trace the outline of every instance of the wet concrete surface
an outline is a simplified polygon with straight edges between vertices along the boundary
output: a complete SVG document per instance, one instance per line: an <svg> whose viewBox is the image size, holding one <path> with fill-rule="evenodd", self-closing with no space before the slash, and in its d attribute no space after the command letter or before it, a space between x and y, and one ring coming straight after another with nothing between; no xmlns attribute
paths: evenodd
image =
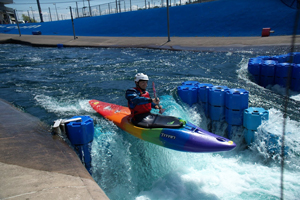
<svg viewBox="0 0 300 200"><path fill-rule="evenodd" d="M109 199L93 179L85 168L76 154L60 136L50 134L50 127L42 123L39 119L21 111L5 101L0 99L0 174L0 199L86 199Z"/></svg>
<svg viewBox="0 0 300 200"><path fill-rule="evenodd" d="M259 49L263 47L278 46L276 47L285 46L291 46L292 42L292 36L280 36L258 37L171 37L169 43L167 37L88 37L80 36L76 39L72 36L61 36L39 35L22 35L22 36L11 34L0 34L0 43L14 43L45 47L55 47L59 44L63 44L66 47L92 47L115 48L145 48L154 49L177 50L202 51L223 51L224 49L234 51L242 50L252 48ZM296 36L295 45L300 46L300 39Z"/></svg>

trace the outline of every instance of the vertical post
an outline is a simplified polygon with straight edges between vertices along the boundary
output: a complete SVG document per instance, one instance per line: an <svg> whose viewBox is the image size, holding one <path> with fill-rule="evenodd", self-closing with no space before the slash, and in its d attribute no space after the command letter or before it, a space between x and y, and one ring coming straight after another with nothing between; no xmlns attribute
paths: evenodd
<svg viewBox="0 0 300 200"><path fill-rule="evenodd" d="M56 12L57 18L58 22L59 20L59 18L56 5L55 2L53 5L55 5Z"/></svg>
<svg viewBox="0 0 300 200"><path fill-rule="evenodd" d="M74 41L76 38L75 30L74 26L74 22L72 12L71 5L70 7L70 11L72 24L74 37Z"/></svg>
<svg viewBox="0 0 300 200"><path fill-rule="evenodd" d="M15 19L18 27L19 35L21 38L21 33L18 20L16 13L16 10L14 10Z"/></svg>
<svg viewBox="0 0 300 200"><path fill-rule="evenodd" d="M78 7L78 3L76 1L76 6L77 18L79 18L79 12Z"/></svg>
<svg viewBox="0 0 300 200"><path fill-rule="evenodd" d="M90 0L88 0L89 7L89 11L91 17L92 16L90 3Z"/></svg>
<svg viewBox="0 0 300 200"><path fill-rule="evenodd" d="M99 13L101 17L101 8L99 4Z"/></svg>
<svg viewBox="0 0 300 200"><path fill-rule="evenodd" d="M35 17L34 16L32 7L30 7L31 9L33 18L33 22L35 22Z"/></svg>
<svg viewBox="0 0 300 200"><path fill-rule="evenodd" d="M29 18L29 22L31 23L31 20L30 15L28 10L27 10Z"/></svg>
<svg viewBox="0 0 300 200"><path fill-rule="evenodd" d="M39 0L37 0L38 9L39 11L40 21L43 22L44 22L43 19L42 13L40 5Z"/></svg>
<svg viewBox="0 0 300 200"><path fill-rule="evenodd" d="M119 10L121 14L121 11L120 0L119 1Z"/></svg>
<svg viewBox="0 0 300 200"><path fill-rule="evenodd" d="M146 0L145 1L145 9L147 9L147 7Z"/></svg>
<svg viewBox="0 0 300 200"><path fill-rule="evenodd" d="M132 11L132 5L131 0L130 1L130 11Z"/></svg>
<svg viewBox="0 0 300 200"><path fill-rule="evenodd" d="M117 0L116 1L116 13L118 13L118 7Z"/></svg>
<svg viewBox="0 0 300 200"><path fill-rule="evenodd" d="M110 3L108 3L109 11L109 15L110 13Z"/></svg>
<svg viewBox="0 0 300 200"><path fill-rule="evenodd" d="M172 41L170 39L170 29L169 16L169 4L168 0L167 1L167 19L168 33L168 42Z"/></svg>
<svg viewBox="0 0 300 200"><path fill-rule="evenodd" d="M52 22L52 19L50 7L47 8L49 8L50 19Z"/></svg>

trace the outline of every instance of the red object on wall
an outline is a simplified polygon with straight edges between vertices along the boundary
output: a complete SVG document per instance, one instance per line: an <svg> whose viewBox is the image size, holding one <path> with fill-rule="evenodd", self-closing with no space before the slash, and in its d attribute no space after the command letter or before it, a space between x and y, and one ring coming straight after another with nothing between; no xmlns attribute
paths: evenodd
<svg viewBox="0 0 300 200"><path fill-rule="evenodd" d="M270 33L274 33L275 32L270 29L272 28L263 28L262 31L262 37L266 37L270 36Z"/></svg>

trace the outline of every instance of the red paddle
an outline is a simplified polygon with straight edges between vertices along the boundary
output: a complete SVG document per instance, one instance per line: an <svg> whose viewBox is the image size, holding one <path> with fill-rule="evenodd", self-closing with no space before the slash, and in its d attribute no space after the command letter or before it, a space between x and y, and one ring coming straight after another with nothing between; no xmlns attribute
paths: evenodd
<svg viewBox="0 0 300 200"><path fill-rule="evenodd" d="M153 90L155 99L157 100L156 92L155 87L154 81L153 83L152 81ZM159 113L161 114L166 110L161 108L159 109ZM157 105L160 107L159 104Z"/></svg>

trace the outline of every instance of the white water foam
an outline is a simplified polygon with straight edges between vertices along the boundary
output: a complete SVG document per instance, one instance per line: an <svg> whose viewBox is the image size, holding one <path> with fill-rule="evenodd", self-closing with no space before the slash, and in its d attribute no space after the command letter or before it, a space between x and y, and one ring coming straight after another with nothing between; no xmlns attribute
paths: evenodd
<svg viewBox="0 0 300 200"><path fill-rule="evenodd" d="M111 122L106 120L92 110L87 100L78 100L70 101L51 97L44 95L36 95L35 100L47 110L60 115L70 114L75 115L91 115L96 123L94 140L92 144L92 167L93 177L111 199L161 200L170 200L219 199L280 199L280 170L279 157L269 154L263 139L257 135L257 139L249 149L241 148L230 152L201 154L180 152L164 148L138 139L121 130ZM297 199L300 194L299 174L299 138L297 132L300 123L287 119L287 129L286 144L290 146L289 155L286 159L286 165L284 178L285 192L284 190L285 199ZM161 104L167 109L165 114L181 117L203 128L210 123L205 117L202 110L197 106L179 105L172 96L161 96ZM271 108L269 122L260 126L257 134L268 131L274 134L280 134L283 118L282 113ZM212 123L213 133L224 135L226 127L225 123ZM238 128L233 131L240 137L244 133ZM238 144L237 137L231 139Z"/></svg>
<svg viewBox="0 0 300 200"><path fill-rule="evenodd" d="M87 112L91 113L95 113L95 112L90 106L88 102L90 100L73 100L61 98L57 98L45 95L36 95L34 99L36 100L39 105L45 108L48 112L55 113L60 116L71 115L82 115L82 114Z"/></svg>

